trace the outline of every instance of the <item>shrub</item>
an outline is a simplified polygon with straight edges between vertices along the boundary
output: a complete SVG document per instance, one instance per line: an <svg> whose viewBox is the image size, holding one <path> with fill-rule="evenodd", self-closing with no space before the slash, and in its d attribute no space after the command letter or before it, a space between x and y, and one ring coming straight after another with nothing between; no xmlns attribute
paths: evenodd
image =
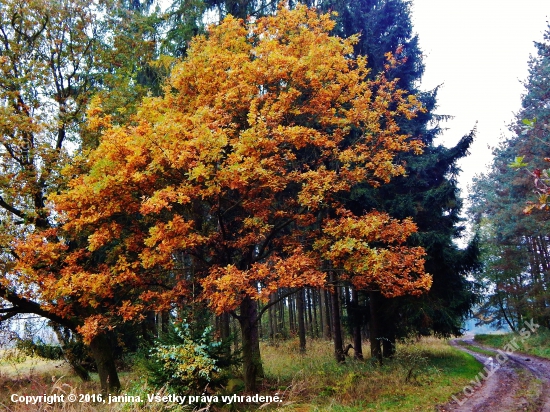
<svg viewBox="0 0 550 412"><path fill-rule="evenodd" d="M26 355L29 356L37 356L45 359L56 360L63 359L63 353L62 348L58 345L53 345L44 343L39 337L36 342L29 339L17 340L16 347Z"/></svg>
<svg viewBox="0 0 550 412"><path fill-rule="evenodd" d="M150 383L157 387L165 386L174 393L181 393L193 390L203 390L207 385L218 386L227 379L223 372L224 368L236 363L234 359L229 358L227 354L227 343L213 340L212 327L205 328L201 336L193 338L189 324L184 322L178 325L174 325L171 330L157 341L156 346L149 350L150 358L146 365L150 375Z"/></svg>

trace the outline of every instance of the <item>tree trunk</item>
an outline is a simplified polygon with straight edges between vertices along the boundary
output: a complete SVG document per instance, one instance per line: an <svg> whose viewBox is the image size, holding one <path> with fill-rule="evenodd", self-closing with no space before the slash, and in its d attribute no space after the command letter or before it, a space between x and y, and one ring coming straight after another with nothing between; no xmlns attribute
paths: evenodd
<svg viewBox="0 0 550 412"><path fill-rule="evenodd" d="M99 376L102 394L113 393L117 393L120 391L121 387L116 368L115 361L113 354L113 349L108 336L104 334L100 334L93 338L89 345L96 364Z"/></svg>
<svg viewBox="0 0 550 412"><path fill-rule="evenodd" d="M312 295L312 289L309 289L309 288L304 290L306 306L307 307L308 321L310 337L313 338L315 337L314 327L314 323L312 311L313 300Z"/></svg>
<svg viewBox="0 0 550 412"><path fill-rule="evenodd" d="M298 291L296 296L296 300L298 319L298 332L299 338L300 352L306 352L306 334L304 318L304 290L303 288Z"/></svg>
<svg viewBox="0 0 550 412"><path fill-rule="evenodd" d="M275 315L274 310L275 312L275 306L273 302L275 301L275 294L270 294L270 299L269 303L273 306L270 306L268 310L269 322L269 338L272 342L275 338L276 332L276 324Z"/></svg>
<svg viewBox="0 0 550 412"><path fill-rule="evenodd" d="M324 313L324 290L322 289L318 289L317 292L318 292L319 314L319 328L318 333L321 338L325 337L324 332L325 325L325 321L324 317L326 316Z"/></svg>
<svg viewBox="0 0 550 412"><path fill-rule="evenodd" d="M324 311L323 322L323 336L327 339L332 339L331 329L330 316L330 312L329 303L327 297L327 291L321 288L320 293L321 307L321 311Z"/></svg>
<svg viewBox="0 0 550 412"><path fill-rule="evenodd" d="M241 329L243 362L243 375L245 386L245 390L249 392L256 392L256 382L257 378L262 378L264 375L260 352L258 329L258 311L256 302L247 296L240 305L240 312L239 321Z"/></svg>
<svg viewBox="0 0 550 412"><path fill-rule="evenodd" d="M313 319L314 331L313 335L316 339L320 336L319 331L319 324L317 312L318 305L317 304L317 294L315 289L310 289L311 295L311 300L313 315ZM321 319L321 325L322 323L322 317Z"/></svg>
<svg viewBox="0 0 550 412"><path fill-rule="evenodd" d="M224 313L217 318L219 325L219 335L223 342L227 342L229 339L231 334L230 329L230 313ZM224 351L224 355L228 357L231 355L231 345L227 344Z"/></svg>
<svg viewBox="0 0 550 412"><path fill-rule="evenodd" d="M292 336L296 333L294 307L294 297L291 295L287 297L289 312L289 327L290 335Z"/></svg>
<svg viewBox="0 0 550 412"><path fill-rule="evenodd" d="M170 314L168 310L166 310L161 312L160 317L160 323L161 321L160 328L160 335L164 335L168 333L170 322Z"/></svg>
<svg viewBox="0 0 550 412"><path fill-rule="evenodd" d="M397 324L399 320L398 313L399 304L397 298L385 298L378 294L378 302L377 306L378 310L379 328L379 335L382 347L382 356L385 358L391 358L395 355L396 349Z"/></svg>
<svg viewBox="0 0 550 412"><path fill-rule="evenodd" d="M90 381L90 376L88 371L81 363L81 359L77 359L70 347L71 337L71 332L68 330L57 324L52 322L51 326L55 332L62 350L63 355L64 359L68 362L73 370L81 380L85 382Z"/></svg>
<svg viewBox="0 0 550 412"><path fill-rule="evenodd" d="M278 330L280 334L281 337L286 337L285 320L285 299L280 299L279 303L277 305L279 308L279 323ZM280 294L281 292L282 291L277 292Z"/></svg>
<svg viewBox="0 0 550 412"><path fill-rule="evenodd" d="M334 355L337 362L340 363L345 362L345 358L343 350L343 345L341 329L341 322L339 306L340 306L339 298L339 294L336 285L336 276L331 272L330 278L331 282L334 286L335 290L331 293L332 309L333 343L334 341Z"/></svg>
<svg viewBox="0 0 550 412"><path fill-rule="evenodd" d="M379 292L369 292L370 315L369 326L370 330L369 337L370 335L371 357L378 360L381 365L382 363L382 353L380 341L380 334L379 303L380 297Z"/></svg>
<svg viewBox="0 0 550 412"><path fill-rule="evenodd" d="M354 357L361 360L363 359L362 346L361 333L362 317L359 308L359 302L357 290L354 288L352 288L352 300L350 304L351 312L351 316L353 324L353 339Z"/></svg>
<svg viewBox="0 0 550 412"><path fill-rule="evenodd" d="M236 319L232 317L231 320L231 325L232 323L231 329L236 333L233 333L233 352L239 352L240 350L240 344L239 335L236 331L240 328L240 323L238 326L238 322Z"/></svg>

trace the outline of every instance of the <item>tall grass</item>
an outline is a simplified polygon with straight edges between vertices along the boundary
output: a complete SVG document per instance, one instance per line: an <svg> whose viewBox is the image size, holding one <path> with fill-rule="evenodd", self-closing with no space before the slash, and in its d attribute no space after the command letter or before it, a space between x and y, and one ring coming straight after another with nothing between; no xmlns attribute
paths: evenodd
<svg viewBox="0 0 550 412"><path fill-rule="evenodd" d="M447 402L451 395L459 391L482 367L470 356L451 347L443 340L428 338L417 342L398 345L396 359L385 361L381 367L370 359L362 361L347 358L345 364L337 364L332 357L332 343L324 341L310 341L306 354L299 353L298 342L289 341L276 348L266 345L262 346L262 351L269 389L273 390L277 389L285 391L285 401L292 402L305 410L334 411L405 411L434 410L435 405ZM370 350L368 346L363 350L366 354Z"/></svg>
<svg viewBox="0 0 550 412"><path fill-rule="evenodd" d="M347 358L345 364L337 364L332 357L332 343L320 340L308 342L307 353L300 353L297 339L280 343L277 347L262 343L262 354L266 376L259 391L268 394L281 393L284 397L284 402L277 405L266 405L261 410L316 411L421 411L434 410L435 405L447 402L453 393L457 393L482 368L470 356L451 347L443 340L429 338L416 342L399 344L395 359L386 361L380 366L368 358L363 361ZM258 410L259 405L235 405L229 406L215 405L208 409L186 405L154 403L121 403L108 405L104 403L77 403L27 405L10 402L10 394L36 395L100 393L97 379L84 384L71 374L67 366L49 363L49 367L38 367L43 361L24 359L19 361L29 362L30 367L19 366L16 374L6 372L11 367L6 363L0 365L0 410L11 412L35 411L100 412L180 411L203 410L217 411ZM142 369L137 364L131 372L121 375L124 394L141 396L144 400L147 393L157 393L148 385ZM365 354L369 352L368 344L364 349Z"/></svg>

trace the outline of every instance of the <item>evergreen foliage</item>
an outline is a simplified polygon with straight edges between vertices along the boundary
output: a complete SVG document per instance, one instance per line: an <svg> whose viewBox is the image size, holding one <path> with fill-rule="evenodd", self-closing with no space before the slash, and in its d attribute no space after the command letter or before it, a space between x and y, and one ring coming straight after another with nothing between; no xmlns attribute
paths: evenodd
<svg viewBox="0 0 550 412"><path fill-rule="evenodd" d="M48 91L56 81L43 61L42 49L48 51L50 39L41 32L28 44L28 55L15 58L9 53L22 49L15 31L0 57L16 63L3 67L5 82L11 82L4 98L13 103L13 110L2 113L4 125L11 125L10 115L19 123L5 134L14 141L4 138L0 204L4 218L2 240L8 273L19 258L12 248L15 240L35 238L38 246L28 245L33 255L47 240L55 256L66 246L70 254L90 239L89 232L81 231L71 240L57 235L59 215L44 201L49 194L64 192L68 181L60 171L69 163L75 175L85 172L84 158L73 158L65 143L69 141L86 150L98 147L106 124L137 126L136 107L144 95L161 96L171 90L160 86L178 59L186 55L191 37L204 32L207 20L232 14L241 19L273 13L278 2L235 0L176 0L164 16L152 10L153 1L127 0L97 15L90 12L79 26L75 23L70 29L79 46L76 54L57 60L59 72L71 81L53 94ZM456 184L457 161L466 155L474 133L464 137L454 148L439 147L433 142L441 131L438 123L446 118L435 114L437 89L426 92L418 90L424 67L417 37L412 34L409 2L400 0L350 1L327 0L319 3L320 9L339 11L338 23L333 32L345 38L355 33L362 34L353 51L346 52L346 57L367 55L374 95L386 87L379 74L385 72L398 87L418 96L426 110L393 111L398 129L411 136L404 144L413 148L418 140L425 145L421 157L410 153L396 153L396 170L405 167L407 176L397 177L387 186L376 188L362 184L355 187L349 199L334 198L352 212L340 220L349 222L374 210L384 211L397 220L413 219L420 230L409 239L407 247L427 250L426 270L434 276L430 294L420 298L402 297L382 300L382 335L392 340L409 332L455 334L460 331L460 323L476 298L471 284L463 276L478 265L476 240L462 251L453 242L463 231L459 215L462 204ZM87 307L81 294L69 295L82 286L74 280L84 272L67 271L71 276L66 294L56 285L54 303L49 308L41 303L47 300L38 285L43 283L26 275L28 284L2 283L0 290L9 302L1 319L29 311L65 322L72 331L84 334L82 319L93 314L92 327L107 315L116 320L93 346L92 350L100 373L103 389L116 389L119 385L114 362L120 348L112 342L141 337L146 338L147 332L124 326L132 316L143 315L139 306L135 312L119 310L121 296L125 296L124 308L128 308L147 282L124 289L122 285L134 277L128 276L108 290L96 281L81 290L95 294ZM168 383L176 391L200 388L217 378L228 350L212 340L211 329L195 337L188 326L182 325L156 347L151 354L161 367L155 373L159 384ZM112 280L116 265L124 266L120 253L127 231L112 236L114 240L91 251L88 267L109 266L105 279ZM49 263L39 254L30 266L46 273L50 286L64 265ZM122 212L109 220L110 225L136 223L141 211L120 219ZM36 119L43 121L50 140L41 142L42 133L34 129ZM60 111L49 117L35 116L58 104ZM255 303L249 298L250 317L257 328ZM19 66L35 73L24 79L18 78ZM8 28L18 21L2 14L2 23ZM401 63L390 67L387 62L388 51ZM299 151L299 160L308 163L310 150ZM161 310L182 304L179 298L167 302ZM286 237L291 225L285 222L278 230ZM94 125L83 126L86 108ZM114 197L118 198L130 187L124 183ZM317 246L320 253L332 253L326 245ZM365 306L358 306L362 311L355 319L365 319ZM393 119L387 118L379 128L393 125ZM243 257L239 263L243 272L249 268ZM30 292L22 298L18 294L21 286ZM331 89L324 84L314 88L315 92ZM121 150L121 141L117 139L113 153ZM274 88L286 86L288 81L277 81ZM260 225L256 220L244 221L247 226ZM218 249L204 261L211 264ZM68 12L59 28L74 15ZM175 259L172 250L167 252L167 261ZM387 106L397 109L398 98ZM243 305L238 316L244 325ZM47 16L48 8L41 6L39 11ZM208 58L207 71L211 69L213 59ZM258 281L249 288L257 293ZM350 245L357 240L348 236L346 240ZM228 293L220 289L224 299L229 300ZM205 172L197 169L197 176L204 177ZM135 250L131 250L131 259L137 259ZM279 235L275 232L266 239L274 239ZM316 221L313 213L306 223ZM52 42L69 42L63 37ZM38 97L37 89L48 92ZM30 153L38 160L27 161ZM250 254L258 247L255 239ZM309 88L303 96L312 96ZM236 214L236 206L227 208ZM31 106L40 110L28 111Z"/></svg>
<svg viewBox="0 0 550 412"><path fill-rule="evenodd" d="M488 298L480 312L480 321L499 325L507 324L513 331L527 319L535 318L541 325L548 325L550 320L549 297L548 293L550 260L548 235L550 227L546 198L540 188L540 177L546 173L547 162L545 158L550 157L550 140L548 130L550 122L550 30L546 31L543 42L535 43L538 53L529 60L529 76L525 84L526 91L522 99L522 106L510 128L514 134L500 143L493 151L494 157L493 164L490 172L475 179L471 212L482 236L485 270L480 280L488 285Z"/></svg>
<svg viewBox="0 0 550 412"><path fill-rule="evenodd" d="M424 65L418 37L413 34L411 19L410 2L401 0L386 0L350 1L328 0L321 3L324 9L338 12L336 31L339 35L346 36L356 33L362 34L355 48L355 54L367 56L372 77L384 69L386 52L391 52L402 62L389 72L390 77L397 80L400 87L418 95L427 111L412 119L401 119L398 126L413 138L421 140L425 145L423 154L419 156L405 153L400 155L400 159L406 166L406 175L394 178L389 184L377 189L362 187L355 192L353 203L356 214L369 209L383 210L399 220L410 216L418 226L419 231L411 240L412 244L423 246L427 251L426 268L433 277L433 284L429 293L419 298L383 299L380 311L384 325L394 325L382 333L392 341L396 336L403 336L411 332L426 334L434 332L446 336L460 334L462 322L470 313L472 305L477 301L476 286L464 277L479 266L477 242L474 238L465 249L460 249L453 241L461 237L464 227L460 215L462 203L456 181L459 171L457 162L467 155L474 138L475 130L463 137L454 147L448 148L435 144L435 139L441 132L440 123L449 117L436 114L437 89L430 91L419 91L419 84L424 71Z"/></svg>

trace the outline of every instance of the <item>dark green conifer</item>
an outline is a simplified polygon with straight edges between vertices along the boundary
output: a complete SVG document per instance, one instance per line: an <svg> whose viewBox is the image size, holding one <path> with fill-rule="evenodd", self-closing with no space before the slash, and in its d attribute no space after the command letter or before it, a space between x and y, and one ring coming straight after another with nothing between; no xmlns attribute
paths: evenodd
<svg viewBox="0 0 550 412"><path fill-rule="evenodd" d="M427 111L412 120L402 119L399 126L414 139L420 139L426 144L423 155L402 154L399 159L406 165L407 175L393 179L389 184L376 189L365 186L357 189L350 205L356 211L375 209L386 211L396 218L412 217L420 230L411 242L424 247L427 253L425 270L433 275L433 286L429 293L419 298L407 297L388 299L375 298L377 309L371 307L371 316L380 316L378 336L370 336L375 355L381 352L375 347L381 342L385 356L392 356L395 338L413 332L419 334L435 333L446 336L460 333L463 321L469 314L472 306L476 301L473 284L466 279L465 275L478 266L477 244L475 240L462 250L453 242L462 236L464 228L460 215L462 203L456 181L459 171L456 162L467 155L474 136L473 131L461 139L456 146L449 148L436 144L434 140L441 132L439 123L447 117L435 114L437 89L426 92L418 88L424 69L418 38L412 31L410 2L401 0L327 0L321 4L324 9L338 12L337 32L343 36L362 33L354 52L367 56L372 77L384 69L386 52L391 52L403 62L387 74L392 79L398 78L400 87L419 96Z"/></svg>

